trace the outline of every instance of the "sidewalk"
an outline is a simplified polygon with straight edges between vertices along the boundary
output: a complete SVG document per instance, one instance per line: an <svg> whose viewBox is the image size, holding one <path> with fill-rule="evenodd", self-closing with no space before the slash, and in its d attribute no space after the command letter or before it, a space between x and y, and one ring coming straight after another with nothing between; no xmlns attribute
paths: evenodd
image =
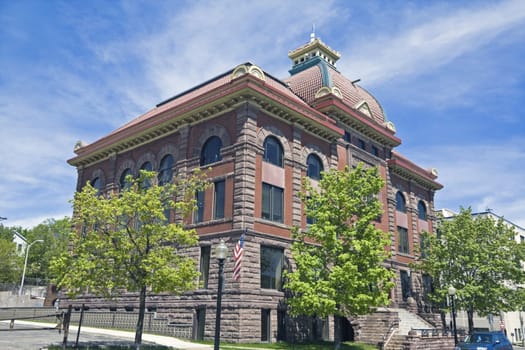
<svg viewBox="0 0 525 350"><path fill-rule="evenodd" d="M198 350L211 350L212 346L184 341L173 337L149 334L144 333L142 337L143 342L147 342L170 347L177 349ZM85 334L105 335L128 341L133 341L135 337L135 332L115 330L86 327L82 326L79 339L82 340L82 335ZM53 327L54 324L50 323L23 321L20 320L15 322L15 327L20 325L24 326L47 327ZM74 341L76 338L78 326L70 324L69 331L68 343ZM8 321L4 321L4 323L8 323Z"/></svg>

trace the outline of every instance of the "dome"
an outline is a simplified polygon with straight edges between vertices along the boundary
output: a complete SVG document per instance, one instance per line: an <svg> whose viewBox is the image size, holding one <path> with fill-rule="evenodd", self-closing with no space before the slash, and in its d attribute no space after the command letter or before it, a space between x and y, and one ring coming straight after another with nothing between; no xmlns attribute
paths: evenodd
<svg viewBox="0 0 525 350"><path fill-rule="evenodd" d="M289 53L289 56L292 60L294 64L290 72L292 76L284 80L288 85L291 91L303 100L310 105L319 97L327 93L333 93L341 98L346 105L362 113L381 125L385 125L386 119L383 109L380 104L368 91L356 84L358 81L352 81L343 76L335 67L339 54L327 46L320 39L316 38L305 45Z"/></svg>

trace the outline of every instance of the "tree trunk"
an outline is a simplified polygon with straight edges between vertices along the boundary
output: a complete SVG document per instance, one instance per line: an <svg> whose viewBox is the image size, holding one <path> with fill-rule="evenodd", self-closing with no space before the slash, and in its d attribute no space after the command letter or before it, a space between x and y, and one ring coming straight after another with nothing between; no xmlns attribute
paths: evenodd
<svg viewBox="0 0 525 350"><path fill-rule="evenodd" d="M472 333L474 328L474 323L473 319L474 315L474 311L472 307L470 305L467 309L468 323L468 329L469 333Z"/></svg>
<svg viewBox="0 0 525 350"><path fill-rule="evenodd" d="M142 341L142 337L144 321L146 302L146 286L142 286L140 291L139 302L139 311L137 323L136 327L135 342L136 349L139 349Z"/></svg>
<svg viewBox="0 0 525 350"><path fill-rule="evenodd" d="M341 317L337 315L334 315L334 348L335 350L339 350L341 347L341 321Z"/></svg>

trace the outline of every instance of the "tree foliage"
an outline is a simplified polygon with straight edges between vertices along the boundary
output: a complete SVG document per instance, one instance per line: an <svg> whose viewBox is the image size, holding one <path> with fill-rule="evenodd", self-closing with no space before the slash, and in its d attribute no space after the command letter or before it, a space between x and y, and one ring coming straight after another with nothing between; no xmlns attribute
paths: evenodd
<svg viewBox="0 0 525 350"><path fill-rule="evenodd" d="M17 252L16 245L12 239L2 238L0 240L0 261L2 262L0 265L0 283L12 284L18 281L20 277L21 273L21 268L23 261L21 257Z"/></svg>
<svg viewBox="0 0 525 350"><path fill-rule="evenodd" d="M324 173L317 186L313 186L307 178L303 182L304 191L301 196L307 216L312 222L305 231L296 227L293 231L294 240L291 249L296 268L286 275L287 281L285 287L289 289L292 295L288 302L291 313L323 317L331 315L347 316L369 313L371 307L388 304L388 292L393 286L393 273L382 265L389 255L385 249L389 244L388 235L375 227L374 223L382 213L381 204L376 196L385 184L378 174L376 168L365 169L362 164L354 169L332 170Z"/></svg>
<svg viewBox="0 0 525 350"><path fill-rule="evenodd" d="M451 219L442 219L438 226L438 236L426 233L424 238L428 244L426 248L426 257L418 266L421 271L430 275L433 279L434 287L433 297L437 302L446 300L448 287L453 286L456 290L456 308L467 311L469 319L469 331L473 331L473 316L474 312L484 315L501 311L511 311L519 307L522 291L519 285L525 282L525 273L522 265L525 260L525 244L515 241L515 231L502 220L496 220L488 216L477 216L473 217L471 209L461 208L460 213Z"/></svg>
<svg viewBox="0 0 525 350"><path fill-rule="evenodd" d="M198 238L194 230L184 229L182 222L169 224L166 215L171 210L183 216L188 215L195 207L194 191L204 189L205 183L201 175L197 173L187 178L161 186L156 183L154 172L141 171L141 175L137 179L127 178L129 185L118 193L110 193L104 196L98 194L96 190L88 184L82 191L76 193L73 203L74 213L73 222L78 231L71 234L73 254L63 254L52 262L52 270L56 273L58 286L64 288L71 298L85 291L110 298L117 296L123 290L139 292L139 319L137 326L135 342L141 344L146 295L148 288L155 292L167 292L178 293L195 288L195 280L198 275L194 260L184 255L183 250L197 244Z"/></svg>
<svg viewBox="0 0 525 350"><path fill-rule="evenodd" d="M55 277L50 270L50 264L53 259L68 251L69 235L71 231L71 220L68 216L61 219L48 219L31 229L27 230L25 236L29 244L36 240L42 240L42 243L34 244L30 249L28 257L28 262L26 275L32 278L36 278L46 282Z"/></svg>

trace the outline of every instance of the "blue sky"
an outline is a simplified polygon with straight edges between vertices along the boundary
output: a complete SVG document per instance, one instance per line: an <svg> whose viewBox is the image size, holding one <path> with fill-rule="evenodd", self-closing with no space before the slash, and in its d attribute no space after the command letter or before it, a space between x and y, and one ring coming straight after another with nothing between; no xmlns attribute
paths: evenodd
<svg viewBox="0 0 525 350"><path fill-rule="evenodd" d="M342 54L337 67L348 79L361 79L360 84L378 98L403 142L398 151L425 168L437 168L444 188L436 194L436 207L458 210L461 205L481 212L488 208L525 228L525 1L355 1L345 0L285 1L279 0L249 1L210 0L200 1L82 1L0 0L0 217L8 217L3 225L31 227L48 218L71 216L70 200L75 190L76 170L65 162L74 155L73 146L77 140L92 142L166 99L247 61L253 62L275 77L286 78L291 65L287 53L307 42L314 22L317 37Z"/></svg>

